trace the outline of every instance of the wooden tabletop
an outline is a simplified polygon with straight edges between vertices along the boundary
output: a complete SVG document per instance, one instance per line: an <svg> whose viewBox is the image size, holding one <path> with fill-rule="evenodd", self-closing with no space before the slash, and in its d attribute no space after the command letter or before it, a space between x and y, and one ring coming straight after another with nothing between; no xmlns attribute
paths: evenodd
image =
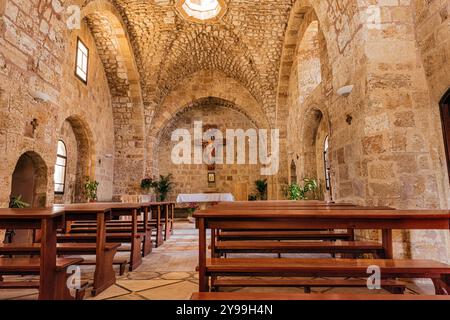
<svg viewBox="0 0 450 320"><path fill-rule="evenodd" d="M281 206L279 207L286 206L354 206L354 204L348 203L339 203L320 201L274 201L270 200L268 201L246 201L224 202L220 202L212 207L227 206L246 206L263 207L268 205L271 206Z"/></svg>
<svg viewBox="0 0 450 320"><path fill-rule="evenodd" d="M211 209L203 210L199 211L194 214L194 218L215 218L219 219L223 218L227 219L244 218L254 219L275 218L309 218L324 219L328 218L337 219L415 219L450 219L450 210L373 210L357 209L353 210L319 209L294 209L288 208L265 210L261 210L261 208L255 208L254 210L226 209Z"/></svg>
<svg viewBox="0 0 450 320"><path fill-rule="evenodd" d="M43 219L52 218L60 216L64 214L64 209L57 207L52 207L50 208L28 208L18 209L4 208L0 208L0 220L15 219Z"/></svg>
<svg viewBox="0 0 450 320"><path fill-rule="evenodd" d="M75 204L55 205L54 208L62 209L64 212L71 213L92 213L99 212L110 211L114 209L138 209L142 207L138 204L118 203L86 203L84 204Z"/></svg>

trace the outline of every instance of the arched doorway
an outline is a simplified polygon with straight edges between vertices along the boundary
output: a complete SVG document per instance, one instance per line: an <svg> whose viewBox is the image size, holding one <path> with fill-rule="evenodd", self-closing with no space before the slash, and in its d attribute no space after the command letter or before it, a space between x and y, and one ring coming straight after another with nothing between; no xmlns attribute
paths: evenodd
<svg viewBox="0 0 450 320"><path fill-rule="evenodd" d="M305 178L314 179L318 182L321 190L319 200L326 199L330 199L331 195L331 187L330 176L331 168L329 154L329 139L330 127L327 115L323 113L318 107L313 107L308 110L304 114L302 127L300 132L299 147L299 155L300 159L297 164L299 166L297 171L300 176L300 181Z"/></svg>
<svg viewBox="0 0 450 320"><path fill-rule="evenodd" d="M440 108L441 116L442 126L444 137L444 143L446 151L447 167L449 176L450 178L450 88L443 97L440 104Z"/></svg>
<svg viewBox="0 0 450 320"><path fill-rule="evenodd" d="M18 160L12 176L10 199L17 198L19 197L31 207L46 207L47 187L47 167L43 159L36 152L27 152L22 154ZM32 242L32 232L25 230L15 230L14 242L27 243Z"/></svg>
<svg viewBox="0 0 450 320"><path fill-rule="evenodd" d="M47 183L47 168L43 159L35 152L25 152L18 160L15 169L12 175L12 181L10 198L21 196L23 201L27 202L32 207L45 207L46 203Z"/></svg>

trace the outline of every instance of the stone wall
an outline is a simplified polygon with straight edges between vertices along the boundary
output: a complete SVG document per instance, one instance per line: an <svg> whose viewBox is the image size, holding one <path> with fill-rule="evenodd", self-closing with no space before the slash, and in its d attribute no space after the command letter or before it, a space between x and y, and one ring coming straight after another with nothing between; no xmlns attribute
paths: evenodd
<svg viewBox="0 0 450 320"><path fill-rule="evenodd" d="M311 163L303 152L313 143L307 134L314 125L315 118L310 116L310 110L319 110L329 122L333 194L335 200L370 205L387 205L397 208L447 208L448 186L437 101L447 89L449 82L438 78L439 61L445 60L447 41L441 41L440 50L431 44L438 39L446 39L448 1L416 2L416 19L411 3L390 2L376 5L361 5L356 12L350 1L343 3L343 9L350 9L354 17L347 27L342 24L338 25L323 14L324 2L314 7L324 36L321 59L322 66L329 61L329 68L322 67L322 87L308 93L303 93L295 87L300 81L296 73L296 55L289 58L292 63L288 89L287 102L290 111L288 133L288 149L291 153L289 161L299 155L297 162L297 175L301 177L310 174ZM449 262L449 241L447 232L431 231L427 232L395 233L395 249L399 256L425 256ZM311 23L309 11L305 8L298 27L300 37L306 37L305 31ZM335 95L335 89L348 84L354 84L353 92L347 97ZM435 88L434 82L440 82L439 94L430 94L429 88ZM377 233L361 232L361 238L377 238ZM354 28L355 34L343 32L346 28ZM441 61L441 70L447 68Z"/></svg>
<svg viewBox="0 0 450 320"><path fill-rule="evenodd" d="M194 121L202 121L206 131L208 126L212 126L226 134L226 129L242 129L245 131L252 128L257 128L244 114L228 106L217 104L213 98L200 104L186 109L178 114L164 130L164 134L160 140L158 151L160 173L164 175L171 173L174 175L175 187L171 195L172 200L180 193L203 193L209 190L221 193L233 193L235 184L239 182L248 182L249 192L255 194L254 185L254 181L261 178L259 165L252 165L248 164L242 165L217 164L214 171L216 174L216 184L208 184L208 168L206 164L200 165L195 164L189 165L185 164L181 165L176 165L171 162L171 154L173 147L178 143L171 141L172 132L177 129L189 129L193 138ZM226 146L223 154L226 160ZM246 152L248 160L248 146Z"/></svg>
<svg viewBox="0 0 450 320"><path fill-rule="evenodd" d="M11 185L11 176L17 161L21 154L31 151L41 157L47 169L47 195L44 203L48 205L54 202L53 179L57 140L68 133L66 119L70 122L78 139L78 149L73 147L73 135L70 139L68 154L73 164L73 156L78 162L82 157L86 158L84 172L101 182L99 193L100 198L105 200L112 199L112 177L113 161L105 156L114 153L112 114L108 84L90 32L86 25L82 25L82 29L72 33L68 33L63 15L58 13L52 3L8 0L0 2L0 99L0 146L1 150L0 173L0 206L7 207ZM74 76L75 50L77 36L83 39L90 49L90 74L87 86ZM45 92L49 97L47 102L37 98L36 92ZM82 155L78 154L81 145L85 148ZM34 118L35 131L30 124Z"/></svg>

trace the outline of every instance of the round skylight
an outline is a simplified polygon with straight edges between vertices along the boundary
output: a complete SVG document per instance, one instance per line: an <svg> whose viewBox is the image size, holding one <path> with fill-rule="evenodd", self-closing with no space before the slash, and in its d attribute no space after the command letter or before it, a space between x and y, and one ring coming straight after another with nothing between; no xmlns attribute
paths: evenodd
<svg viewBox="0 0 450 320"><path fill-rule="evenodd" d="M226 5L224 0L180 0L177 5L178 10L186 19L195 21L196 22L204 22L216 20L222 17L226 10Z"/></svg>

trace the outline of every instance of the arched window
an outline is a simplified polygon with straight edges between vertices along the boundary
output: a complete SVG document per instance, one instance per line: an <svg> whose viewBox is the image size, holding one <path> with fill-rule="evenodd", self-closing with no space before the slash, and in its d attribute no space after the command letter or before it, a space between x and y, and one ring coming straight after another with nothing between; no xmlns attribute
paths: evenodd
<svg viewBox="0 0 450 320"><path fill-rule="evenodd" d="M331 175L330 173L331 171L329 159L329 152L328 154L329 148L329 139L328 135L325 139L324 144L324 162L325 178L326 190L329 191L331 190Z"/></svg>
<svg viewBox="0 0 450 320"><path fill-rule="evenodd" d="M55 167L54 181L55 185L54 190L56 194L64 194L65 188L66 167L67 161L67 152L66 147L63 141L59 139L57 149L57 157Z"/></svg>

